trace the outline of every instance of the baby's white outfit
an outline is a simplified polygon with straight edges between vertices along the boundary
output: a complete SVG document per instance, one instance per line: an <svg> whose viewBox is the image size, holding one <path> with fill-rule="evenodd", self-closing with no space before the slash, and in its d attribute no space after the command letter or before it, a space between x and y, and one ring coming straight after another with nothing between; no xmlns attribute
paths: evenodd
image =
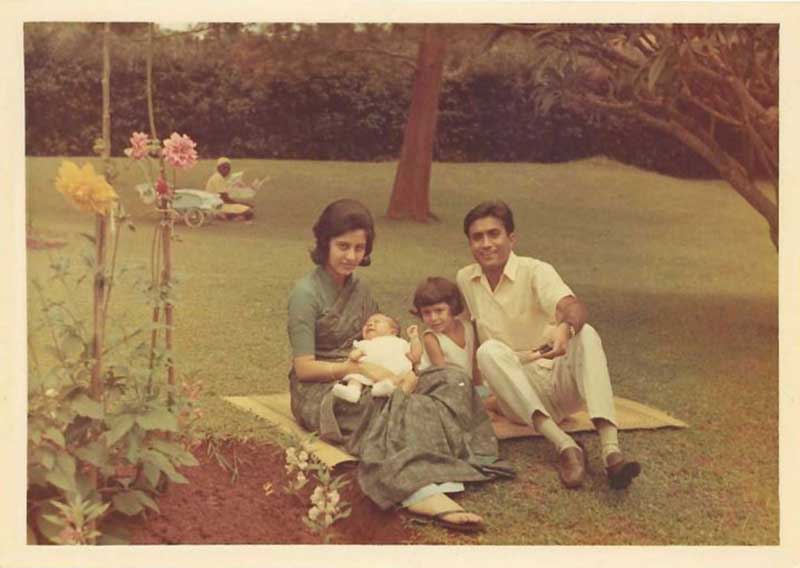
<svg viewBox="0 0 800 568"><path fill-rule="evenodd" d="M400 376L412 370L412 365L407 355L410 351L410 342L396 336L381 336L370 339L354 341L353 346L363 352L364 356L359 360L382 366L394 374ZM359 400L363 384L372 386L372 397L386 397L395 389L394 383L387 379L375 383L361 374L352 373L347 375L332 388L333 396L355 403Z"/></svg>

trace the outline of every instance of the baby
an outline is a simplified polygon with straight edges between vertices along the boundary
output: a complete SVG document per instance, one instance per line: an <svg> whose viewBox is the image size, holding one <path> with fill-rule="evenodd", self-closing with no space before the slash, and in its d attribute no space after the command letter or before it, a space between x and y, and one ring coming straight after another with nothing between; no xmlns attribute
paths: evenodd
<svg viewBox="0 0 800 568"><path fill-rule="evenodd" d="M399 337L400 327L397 321L385 314L377 313L369 317L362 329L363 340L354 341L354 348L349 355L349 360L370 362L382 366L400 378L397 384L390 379L386 379L376 382L360 374L348 374L332 388L333 395L353 403L359 400L363 385L372 385L372 397L385 397L390 395L397 386L413 388L416 378L412 365L419 363L422 352L422 346L416 325L409 326L406 331L410 342Z"/></svg>

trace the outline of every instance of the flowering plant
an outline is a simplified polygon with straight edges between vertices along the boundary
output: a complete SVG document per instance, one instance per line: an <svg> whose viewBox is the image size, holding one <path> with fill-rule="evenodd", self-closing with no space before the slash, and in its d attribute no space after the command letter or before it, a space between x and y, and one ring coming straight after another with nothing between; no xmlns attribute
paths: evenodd
<svg viewBox="0 0 800 568"><path fill-rule="evenodd" d="M153 187L159 196L164 196L168 194L171 188L166 179L163 169L159 164L161 160L175 170L188 170L196 165L198 156L196 149L196 143L187 135L174 132L166 139L162 141L152 138L146 132L133 132L130 138L130 146L124 150L125 155L141 164L147 183L139 194L147 203L154 199L151 194ZM173 186L175 185L175 171L173 171Z"/></svg>
<svg viewBox="0 0 800 568"><path fill-rule="evenodd" d="M55 188L66 197L75 207L84 212L107 215L118 200L118 196L115 190L106 180L104 176L96 173L93 166L88 163L80 167L72 161L64 161L60 166Z"/></svg>
<svg viewBox="0 0 800 568"><path fill-rule="evenodd" d="M314 435L303 440L293 437L290 445L285 452L286 463L285 467L289 480L285 491L296 494L312 480L316 480L317 484L309 498L310 507L307 513L303 518L304 523L313 531L320 534L324 543L330 542L332 536L330 530L331 526L338 520L345 518L350 515L351 509L349 504L341 498L340 490L348 483L341 475L333 479L329 466L320 461L312 451Z"/></svg>
<svg viewBox="0 0 800 568"><path fill-rule="evenodd" d="M341 499L340 489L348 483L340 476L332 479L329 468L323 464L317 471L317 478L319 483L310 497L311 506L304 521L311 530L321 535L324 543L329 543L331 539L330 527L338 520L348 517L351 512L350 505Z"/></svg>
<svg viewBox="0 0 800 568"><path fill-rule="evenodd" d="M285 454L286 463L285 468L289 481L287 488L287 492L296 492L303 488L308 482L308 477L311 471L316 465L316 457L313 462L309 462L313 455L310 451L310 441L302 441L299 448L293 446L286 449Z"/></svg>
<svg viewBox="0 0 800 568"><path fill-rule="evenodd" d="M197 161L196 143L186 135L180 135L176 132L172 132L170 138L163 141L164 147L163 153L166 162L174 168L183 169L188 169L194 166Z"/></svg>

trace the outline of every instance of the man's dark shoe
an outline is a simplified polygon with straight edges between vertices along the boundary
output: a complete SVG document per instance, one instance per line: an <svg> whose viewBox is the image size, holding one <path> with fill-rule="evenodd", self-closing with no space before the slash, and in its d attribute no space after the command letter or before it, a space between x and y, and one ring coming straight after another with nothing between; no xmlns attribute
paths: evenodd
<svg viewBox="0 0 800 568"><path fill-rule="evenodd" d="M572 489L579 488L583 483L585 476L585 454L579 447L569 447L561 452L559 456L558 467L559 476L562 483L566 488Z"/></svg>
<svg viewBox="0 0 800 568"><path fill-rule="evenodd" d="M627 461L620 452L614 452L609 454L606 460L607 465L606 470L609 486L613 489L624 489L628 487L633 479L638 476L641 470L640 463L633 461Z"/></svg>

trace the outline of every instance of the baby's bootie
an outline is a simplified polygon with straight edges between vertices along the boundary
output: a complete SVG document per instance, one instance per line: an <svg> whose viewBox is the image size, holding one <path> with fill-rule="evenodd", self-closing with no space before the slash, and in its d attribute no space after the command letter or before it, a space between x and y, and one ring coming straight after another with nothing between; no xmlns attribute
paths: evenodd
<svg viewBox="0 0 800 568"><path fill-rule="evenodd" d="M352 403L357 403L360 398L362 384L354 381L349 383L341 381L332 387L332 392L334 396Z"/></svg>
<svg viewBox="0 0 800 568"><path fill-rule="evenodd" d="M395 386L390 380L386 379L375 383L372 387L372 397L387 397L395 390Z"/></svg>

